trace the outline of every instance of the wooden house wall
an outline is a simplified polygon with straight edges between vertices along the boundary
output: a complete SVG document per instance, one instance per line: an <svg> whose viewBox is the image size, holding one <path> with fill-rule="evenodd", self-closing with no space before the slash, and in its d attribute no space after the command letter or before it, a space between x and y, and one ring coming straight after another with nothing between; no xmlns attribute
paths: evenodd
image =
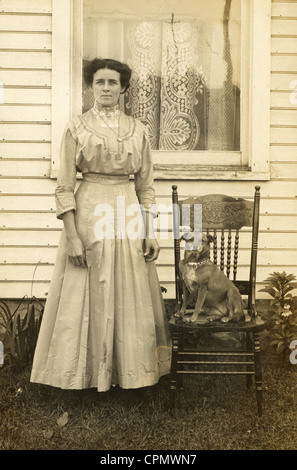
<svg viewBox="0 0 297 470"><path fill-rule="evenodd" d="M55 180L50 179L51 151L51 93L52 19L51 0L0 0L0 75L2 99L0 106L0 164L1 168L0 195L0 245L0 298L16 299L32 294L39 298L45 298L48 291L62 224L56 219L54 198ZM297 84L297 53L297 1L272 1L271 34L271 135L270 141L271 179L261 183L261 209L257 281L259 290L269 274L274 271L284 271L297 275L297 95L293 93ZM170 204L171 186L177 183L180 196L184 197L194 193L223 193L240 197L252 198L256 182L250 181L217 181L157 180L155 185L158 203ZM173 245L171 239L163 239L159 231L158 236L162 250L157 264L161 284L168 289L167 298L174 295ZM242 268L248 264L247 254L243 253Z"/></svg>

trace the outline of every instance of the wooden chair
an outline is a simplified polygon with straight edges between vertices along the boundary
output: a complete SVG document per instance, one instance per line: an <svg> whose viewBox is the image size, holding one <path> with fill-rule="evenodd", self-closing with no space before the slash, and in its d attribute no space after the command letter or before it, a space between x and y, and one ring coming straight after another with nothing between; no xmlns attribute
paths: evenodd
<svg viewBox="0 0 297 470"><path fill-rule="evenodd" d="M202 231L213 235L212 261L230 278L238 288L245 302L245 319L238 322L223 323L219 321L211 322L207 321L205 316L198 317L198 321L194 323L188 323L174 316L169 321L172 337L171 392L171 406L176 407L176 392L181 383L184 376L188 374L226 374L247 375L247 386L251 385L253 375L255 379L258 415L262 415L262 378L260 352L260 333L266 326L256 313L255 297L259 219L260 187L255 186L254 201L232 198L224 195L216 194L189 198L182 201L178 200L177 186L172 187L175 270L176 303L179 308L182 301L182 287L179 275L179 262L181 258L181 225L189 225L193 231L195 227L194 208L198 204L202 204ZM217 347L222 336L227 335L240 338L239 347ZM249 257L244 263L248 265L246 279L238 280L239 260L240 255L248 253ZM245 245L245 250L240 252L240 241ZM185 224L185 208L188 217ZM247 241L248 236L251 240L248 245Z"/></svg>

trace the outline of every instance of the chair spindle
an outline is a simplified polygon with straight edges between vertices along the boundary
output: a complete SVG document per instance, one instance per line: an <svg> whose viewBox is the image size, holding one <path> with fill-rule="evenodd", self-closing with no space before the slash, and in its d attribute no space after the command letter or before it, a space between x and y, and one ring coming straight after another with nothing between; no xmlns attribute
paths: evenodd
<svg viewBox="0 0 297 470"><path fill-rule="evenodd" d="M233 278L234 282L236 280L238 263L238 259L239 243L239 230L237 229L236 231L234 245L234 261L233 274Z"/></svg>
<svg viewBox="0 0 297 470"><path fill-rule="evenodd" d="M216 229L214 229L213 238L213 261L216 266L217 264L217 233Z"/></svg>
<svg viewBox="0 0 297 470"><path fill-rule="evenodd" d="M227 253L227 267L226 274L228 278L230 277L231 263L231 255L232 237L232 233L230 228L229 230L228 236Z"/></svg>
<svg viewBox="0 0 297 470"><path fill-rule="evenodd" d="M225 240L225 235L224 230L222 230L221 235L221 241L220 258L220 268L222 272L224 269L224 258Z"/></svg>

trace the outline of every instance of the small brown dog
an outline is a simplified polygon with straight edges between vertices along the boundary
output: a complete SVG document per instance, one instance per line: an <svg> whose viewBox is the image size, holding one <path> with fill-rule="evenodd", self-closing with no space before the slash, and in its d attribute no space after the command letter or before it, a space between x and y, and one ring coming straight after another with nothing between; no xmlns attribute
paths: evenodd
<svg viewBox="0 0 297 470"><path fill-rule="evenodd" d="M205 313L209 321L219 320L223 322L238 321L244 318L243 306L243 302L239 291L236 287L218 267L211 262L210 258L210 244L213 240L212 236L203 234L201 246L196 250L194 245L190 246L191 249L185 250L185 254L184 259L180 261L179 266L180 277L183 287L183 301L180 311L175 314L175 316L182 317L184 321L191 322L195 322L201 312ZM188 318L185 317L186 309L188 305L189 293L195 301L195 308L193 314Z"/></svg>

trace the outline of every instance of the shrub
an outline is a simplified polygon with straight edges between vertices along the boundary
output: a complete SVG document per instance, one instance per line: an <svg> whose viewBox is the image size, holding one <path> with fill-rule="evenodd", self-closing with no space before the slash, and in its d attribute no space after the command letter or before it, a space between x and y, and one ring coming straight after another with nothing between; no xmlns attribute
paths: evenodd
<svg viewBox="0 0 297 470"><path fill-rule="evenodd" d="M267 328L263 338L266 342L267 346L273 350L282 360L283 363L288 363L291 350L290 345L292 341L297 339L297 296L293 295L292 291L297 288L297 282L295 282L296 277L292 274L274 272L266 279L267 285L259 291L268 293L273 298L269 300L269 306L264 308L261 315L262 319L267 322Z"/></svg>

